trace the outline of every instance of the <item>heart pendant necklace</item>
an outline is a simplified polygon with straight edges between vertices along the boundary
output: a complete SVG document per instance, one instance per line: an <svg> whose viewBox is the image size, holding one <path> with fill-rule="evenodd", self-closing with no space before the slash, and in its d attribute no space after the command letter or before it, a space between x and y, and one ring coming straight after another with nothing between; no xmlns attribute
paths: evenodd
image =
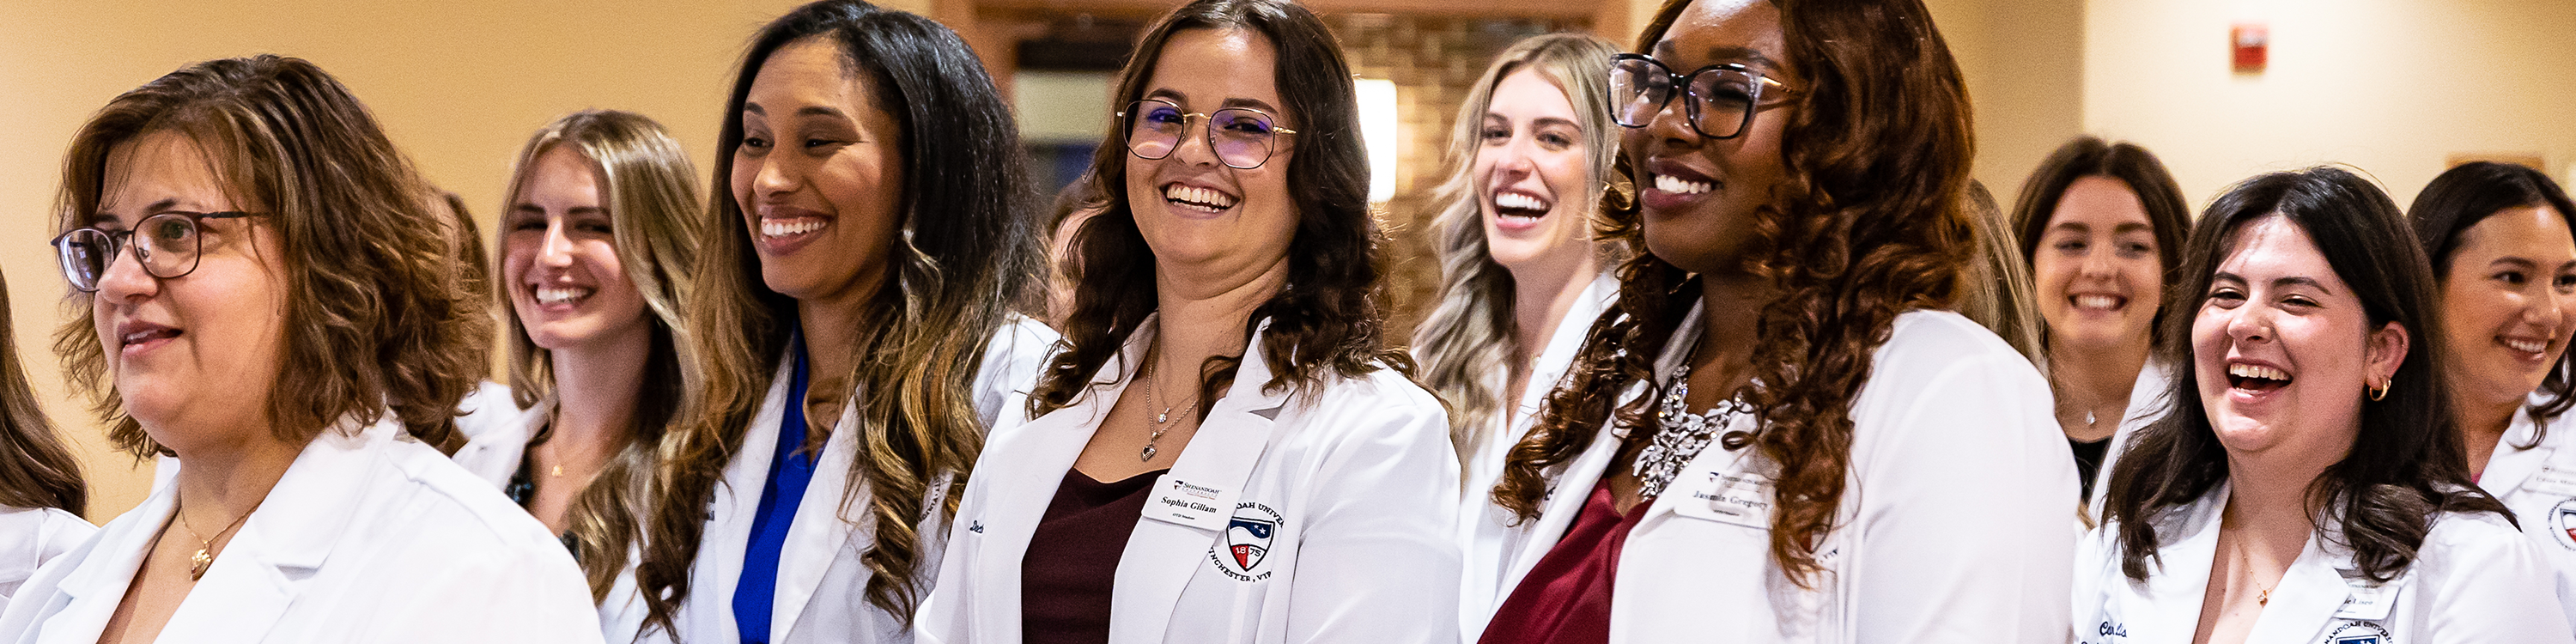
<svg viewBox="0 0 2576 644"><path fill-rule="evenodd" d="M184 512L184 501L180 501L174 509L181 527L193 538L199 540L201 545L191 556L190 581L197 581L209 570L217 555L214 551L213 542L243 525L252 512L256 511L257 505L219 531L212 537L201 536L189 523Z"/></svg>

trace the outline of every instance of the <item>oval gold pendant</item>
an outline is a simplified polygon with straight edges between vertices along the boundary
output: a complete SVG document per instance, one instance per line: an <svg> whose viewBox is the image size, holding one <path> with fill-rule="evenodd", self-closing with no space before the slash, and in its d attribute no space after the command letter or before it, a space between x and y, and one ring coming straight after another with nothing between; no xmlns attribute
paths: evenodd
<svg viewBox="0 0 2576 644"><path fill-rule="evenodd" d="M191 581L199 580L208 570L215 558L205 549L200 549L191 556L193 564L190 571L190 577Z"/></svg>

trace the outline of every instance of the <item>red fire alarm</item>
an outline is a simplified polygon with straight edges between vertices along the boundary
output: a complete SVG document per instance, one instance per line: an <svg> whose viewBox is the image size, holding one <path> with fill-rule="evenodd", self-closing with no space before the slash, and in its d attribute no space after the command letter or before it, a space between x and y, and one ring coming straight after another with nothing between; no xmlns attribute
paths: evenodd
<svg viewBox="0 0 2576 644"><path fill-rule="evenodd" d="M2262 73L2267 65L2268 31L2265 23L2236 23L2231 30L2232 68L2237 73Z"/></svg>

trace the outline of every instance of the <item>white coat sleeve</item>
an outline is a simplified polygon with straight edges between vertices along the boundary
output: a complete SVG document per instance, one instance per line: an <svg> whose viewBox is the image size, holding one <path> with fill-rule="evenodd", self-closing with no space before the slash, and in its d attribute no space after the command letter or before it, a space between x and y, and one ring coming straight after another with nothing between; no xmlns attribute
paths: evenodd
<svg viewBox="0 0 2576 644"><path fill-rule="evenodd" d="M2450 514L2441 519L2466 525L2437 526L2432 538L2448 543L2427 544L2415 574L2424 575L2418 586L2407 592L2428 592L2427 614L2416 616L2424 622L2425 644L2467 644L2499 642L2538 644L2563 644L2576 640L2555 593L2555 572L2536 543L2498 521L2494 523L2471 523L2479 518Z"/></svg>
<svg viewBox="0 0 2576 644"><path fill-rule="evenodd" d="M1873 387L1884 377L1901 379L1890 397L1855 411L1856 447L1877 442L1854 457L1859 498L1857 550L1850 599L1856 641L1931 644L2057 643L2068 640L2079 492L2071 456L2052 417L2050 391L2035 369L2015 353L1983 352L1934 361L1914 360L1901 369L1873 374Z"/></svg>
<svg viewBox="0 0 2576 644"><path fill-rule="evenodd" d="M1332 447L1313 476L1312 502L1299 550L1288 619L1286 643L1386 642L1456 642L1461 551L1452 538L1458 495L1458 465L1448 442L1445 413L1426 395L1415 395L1400 407L1331 412L1335 421L1366 425L1346 431L1346 443Z"/></svg>

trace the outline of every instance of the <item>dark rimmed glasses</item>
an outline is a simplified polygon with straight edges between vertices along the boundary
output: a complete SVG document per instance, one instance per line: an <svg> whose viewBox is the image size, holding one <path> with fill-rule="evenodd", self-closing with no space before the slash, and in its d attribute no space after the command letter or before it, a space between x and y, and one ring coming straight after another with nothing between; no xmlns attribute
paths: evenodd
<svg viewBox="0 0 2576 644"><path fill-rule="evenodd" d="M1710 65L1684 75L1672 73L1663 63L1643 54L1624 53L1614 55L1610 80L1610 96L1614 119L1621 127L1636 128L1646 127L1677 95L1688 94L1693 100L1685 101L1687 120L1698 134L1711 139L1731 139L1744 133L1757 110L1784 101L1794 90L1741 64Z"/></svg>
<svg viewBox="0 0 2576 644"><path fill-rule="evenodd" d="M1177 104L1159 99L1147 99L1131 103L1115 114L1120 118L1127 148L1134 156L1149 160L1159 160L1169 157L1179 146L1192 118L1205 119L1208 146L1227 167L1246 170L1261 167L1272 153L1279 135L1294 135L1294 130L1277 126L1275 117L1261 110L1250 108L1227 108L1204 114L1186 112Z"/></svg>
<svg viewBox="0 0 2576 644"><path fill-rule="evenodd" d="M93 227L83 227L59 235L50 242L56 249L63 274L75 289L85 292L97 292L100 281L121 252L129 245L147 274L160 279L172 279L190 274L197 267L202 247L202 221L208 219L233 219L260 216L254 213L231 211L205 213L170 211L145 217L134 230L104 230Z"/></svg>

